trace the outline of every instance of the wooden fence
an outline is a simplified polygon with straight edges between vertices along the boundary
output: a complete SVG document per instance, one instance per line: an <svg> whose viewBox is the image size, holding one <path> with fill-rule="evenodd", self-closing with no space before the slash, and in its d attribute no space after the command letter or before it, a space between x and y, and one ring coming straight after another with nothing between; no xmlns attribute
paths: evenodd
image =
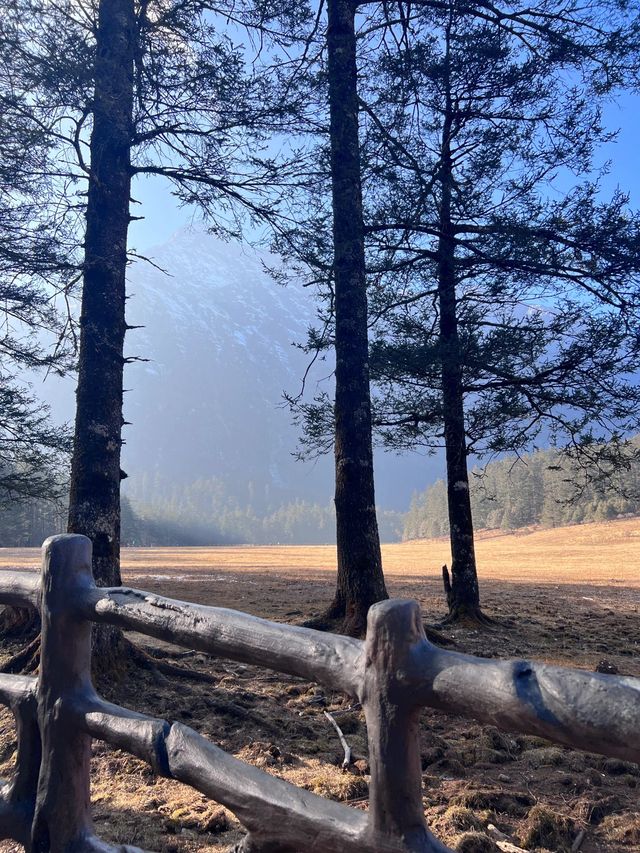
<svg viewBox="0 0 640 853"><path fill-rule="evenodd" d="M0 788L0 838L14 838L30 853L141 851L131 846L112 846L94 836L89 797L91 739L97 737L148 762L157 774L182 781L232 810L249 832L239 849L248 853L446 853L447 848L430 833L424 819L418 728L421 708L427 706L524 733L539 735L569 746L640 762L640 679L600 675L525 661L491 661L440 649L426 641L418 603L407 600L387 600L370 609L366 642L272 622L230 610L184 603L130 588L96 588L91 571L91 543L84 536L53 536L43 546L42 578L27 573L0 572L0 604L39 607L43 618L40 678L0 675L0 701L11 708L16 718L18 745L15 778ZM111 624L222 657L302 677L345 693L362 703L367 724L371 775L369 812L362 812L316 796L230 756L188 727L142 715L104 701L95 692L90 676L92 622Z"/></svg>

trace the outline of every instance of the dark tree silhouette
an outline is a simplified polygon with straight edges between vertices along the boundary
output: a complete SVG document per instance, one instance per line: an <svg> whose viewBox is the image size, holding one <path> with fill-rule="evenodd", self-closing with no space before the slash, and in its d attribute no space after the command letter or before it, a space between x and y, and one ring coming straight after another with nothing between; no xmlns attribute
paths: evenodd
<svg viewBox="0 0 640 853"><path fill-rule="evenodd" d="M620 195L600 205L596 184L575 187L562 201L545 203L545 185L559 169L566 176L588 173L594 146L605 138L597 106L620 87L637 81L637 13L623 4L542 1L524 8L509 4L476 7L420 0L397 10L358 3L357 56L350 65L357 80L370 328L376 328L371 367L379 384L374 415L386 443L397 448L443 442L446 446L454 559L450 614L481 619L467 468L468 451L485 439L490 451L516 446L522 435L533 441L546 420L552 439L561 431L557 407L579 371L596 379L590 410L573 394L567 434L591 453L595 445L584 428L603 426L625 393L618 379L634 364L632 335L616 336L615 312L624 325L632 315L625 277L637 267L637 226ZM338 345L338 291L328 251L327 212L323 197L327 153L321 141L316 157L321 166L298 211L305 224L290 230L278 244L310 268L309 281L325 287L321 329L311 333L307 350L317 354ZM293 400L304 430L302 453L328 452L339 412L325 393L312 402ZM557 389L554 404L547 398L542 417L536 408L551 386ZM316 42L330 44L332 30L322 33L317 20ZM581 300L592 298L593 318L585 318ZM554 320L539 311L551 299ZM317 95L318 77L310 73L310 92ZM595 358L588 356L595 341L602 343ZM536 404L527 398L533 388L540 390ZM360 316L358 337L365 337L364 318ZM307 129L326 132L321 120ZM394 392L404 382L403 402ZM318 54L310 49L304 55L314 61Z"/></svg>
<svg viewBox="0 0 640 853"><path fill-rule="evenodd" d="M36 500L58 501L64 496L70 440L68 429L53 424L50 411L35 395L29 377L62 374L72 366L73 345L65 306L77 272L67 253L68 228L50 198L55 148L49 136L47 125L34 122L29 110L28 76L13 68L13 52L19 40L19 21L11 4L3 11L0 29L0 310L2 330L0 337L0 507L6 517L26 512L29 504ZM35 613L17 608L5 608L0 617L0 633L24 633L38 628Z"/></svg>
<svg viewBox="0 0 640 853"><path fill-rule="evenodd" d="M93 572L98 585L118 585L120 581L120 464L124 359L127 241L130 212L136 18L133 0L104 0L99 5L95 50L94 80L84 255L79 362L74 447L71 475L68 531L87 535L93 543Z"/></svg>
<svg viewBox="0 0 640 853"><path fill-rule="evenodd" d="M620 193L607 203L597 201L597 184L583 183L554 203L550 181L559 170L585 175L590 170L594 147L608 136L600 124L599 101L612 90L600 80L597 92L580 59L545 39L536 52L528 52L492 24L478 23L454 2L434 20L441 26L442 40L432 40L433 16L428 35L415 37L379 68L376 106L371 108L371 148L378 151L378 191L368 212L380 281L374 309L379 321L371 368L380 388L376 418L389 447L445 444L452 563L451 585L444 576L451 618L481 618L467 463L471 448L499 452L525 447L542 434L554 442L565 440L591 458L596 450L593 436L612 437L638 423L640 395L628 376L638 368L640 353L632 327L639 305L640 223ZM568 69L575 71L571 85L563 83Z"/></svg>
<svg viewBox="0 0 640 853"><path fill-rule="evenodd" d="M328 612L327 617L344 617L343 630L354 635L363 634L366 628L366 614L372 604L387 597L382 571L381 554L375 507L368 357L367 305L358 113L355 24L355 8L349 0L327 0L328 20L327 39L330 122L335 304L334 338L335 342L335 493L338 569L336 597Z"/></svg>
<svg viewBox="0 0 640 853"><path fill-rule="evenodd" d="M64 480L63 468L69 449L69 437L66 430L52 425L49 409L39 402L27 380L28 375L65 372L72 365L72 348L66 310L57 310L56 300L65 308L64 300L71 288L76 271L67 254L67 230L54 205L46 202L53 186L50 173L55 166L54 151L46 125L42 126L32 120L25 91L29 81L12 67L12 57L19 30L14 11L9 5L0 23L0 307L2 330L0 337L0 505L41 497L60 496Z"/></svg>
<svg viewBox="0 0 640 853"><path fill-rule="evenodd" d="M15 26L11 44L10 73L23 87L13 95L23 104L27 123L43 134L55 154L47 172L55 205L71 223L72 240L68 257L84 256L80 265L83 280L76 424L70 490L69 530L91 537L94 549L94 572L99 585L120 585L120 505L122 406L125 331L127 232L131 220L131 177L138 175L164 175L182 201L199 205L220 231L235 234L243 209L258 217L269 215L260 198L265 186L276 179L268 158L260 159L261 140L270 115L281 115L281 104L270 107L268 80L245 74L240 50L215 29L212 9L204 2L175 3L102 0L94 8L64 4L37 10L30 0L11 0ZM105 666L118 635L113 632L100 632L104 645L99 658ZM87 188L78 194L77 184Z"/></svg>

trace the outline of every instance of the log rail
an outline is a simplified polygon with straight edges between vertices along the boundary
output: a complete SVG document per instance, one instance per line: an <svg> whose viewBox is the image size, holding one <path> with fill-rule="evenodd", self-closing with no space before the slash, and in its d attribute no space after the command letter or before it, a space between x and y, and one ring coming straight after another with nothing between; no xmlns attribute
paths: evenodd
<svg viewBox="0 0 640 853"><path fill-rule="evenodd" d="M110 845L95 836L90 812L89 767L92 738L99 738L148 762L157 774L182 781L232 810L249 832L238 849L246 853L447 853L448 849L429 832L423 813L418 721L423 706L473 718L512 731L540 735L566 745L640 763L640 679L595 674L520 660L506 661L486 660L441 649L427 642L417 601L389 600L370 608L366 642L277 623L230 610L184 603L130 588L96 588L91 571L91 542L83 536L62 535L44 542L42 576L0 571L0 604L40 607L42 622L40 678L0 675L0 703L10 707L16 719L18 746L14 780L0 785L0 838L15 838L30 853L71 853L75 851L141 853L137 847ZM295 675L347 693L362 704L367 725L371 772L369 812L365 813L316 796L230 756L187 726L142 715L102 700L91 683L91 623L106 623L226 658Z"/></svg>

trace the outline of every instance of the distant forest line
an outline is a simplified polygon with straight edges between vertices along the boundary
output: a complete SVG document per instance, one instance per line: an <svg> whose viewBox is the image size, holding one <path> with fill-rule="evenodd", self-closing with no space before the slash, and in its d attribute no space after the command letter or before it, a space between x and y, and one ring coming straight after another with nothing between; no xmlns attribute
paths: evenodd
<svg viewBox="0 0 640 853"><path fill-rule="evenodd" d="M558 451L546 450L520 456L509 456L474 470L470 486L475 530L488 529L515 530L532 526L552 527L599 521L640 514L640 463L631 457L627 468L618 468L610 478L599 479L595 470L587 470ZM448 535L449 529L445 480L439 480L413 498L403 526L403 539L430 538ZM636 437L632 443L638 448L640 439Z"/></svg>
<svg viewBox="0 0 640 853"><path fill-rule="evenodd" d="M191 546L225 544L325 544L335 542L335 515L332 501L322 504L297 499L264 512L225 494L224 484L214 477L183 485L154 482L153 502L124 496L122 502L122 542L129 546ZM640 461L632 461L627 468L618 469L604 487L591 470L588 477L579 465L554 449L493 461L483 468L474 469L471 486L473 512L476 529L514 530L532 526L550 527L583 523L640 514ZM382 540L387 542L444 536L449 532L445 480L439 480L424 491L414 495L407 513L380 509L378 515ZM47 536L64 531L66 526L66 505L64 500L57 502L34 499L6 506L0 516L0 547L38 547ZM639 447L640 438L632 442Z"/></svg>
<svg viewBox="0 0 640 853"><path fill-rule="evenodd" d="M126 495L122 499L121 539L124 546L192 546L246 544L335 544L335 514L332 503L320 504L297 500L263 512L250 505L239 506L236 498L221 498L217 481L200 481L170 489L165 499L157 498L152 505L130 500ZM38 547L48 536L66 531L67 509L65 499L54 502L41 499L30 499L5 506L0 516L0 547ZM399 541L402 537L404 513L388 510L379 510L378 515L381 536L384 541Z"/></svg>

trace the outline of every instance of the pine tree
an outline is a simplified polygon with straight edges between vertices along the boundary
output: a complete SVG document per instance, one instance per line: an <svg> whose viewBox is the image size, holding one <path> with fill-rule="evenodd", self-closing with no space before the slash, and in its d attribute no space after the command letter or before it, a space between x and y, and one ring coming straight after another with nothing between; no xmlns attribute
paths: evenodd
<svg viewBox="0 0 640 853"><path fill-rule="evenodd" d="M29 72L14 69L13 56L20 37L20 24L16 10L11 2L4 8L0 27L0 300L2 319L0 345L0 506L40 496L55 498L64 490L64 468L69 448L68 432L51 424L49 409L35 397L26 376L64 373L72 364L72 342L64 305L77 273L73 259L68 256L68 225L50 198L53 181L51 174L56 168L55 151L46 122L39 121L29 112Z"/></svg>
<svg viewBox="0 0 640 853"><path fill-rule="evenodd" d="M70 241L66 255L82 268L83 292L80 338L78 402L71 487L69 530L86 533L94 542L94 570L99 583L119 584L119 504L123 366L128 360L124 354L127 247L128 226L131 218L131 176L158 175L166 178L182 201L197 204L223 233L236 232L242 209L256 216L269 215L260 195L274 176L267 157L259 159L261 141L270 116L280 115L282 106L269 107L268 80L245 74L240 50L216 30L214 16L205 2L175 3L104 0L89 9L68 1L42 9L30 0L12 0L14 27L6 49L17 101L24 105L29 123L41 130L55 155L47 167L52 203L70 223Z"/></svg>
<svg viewBox="0 0 640 853"><path fill-rule="evenodd" d="M328 618L344 617L343 630L352 635L363 634L366 628L366 614L372 604L387 597L384 580L375 505L368 354L368 322L358 112L355 19L355 6L347 0L327 0L327 38L333 216L333 267L335 298L334 342L336 359L334 416L335 422L335 494L338 568L336 596L327 613Z"/></svg>
<svg viewBox="0 0 640 853"><path fill-rule="evenodd" d="M623 195L602 206L593 187L578 188L560 203L545 205L535 190L555 169L584 171L594 143L603 138L596 104L619 84L637 78L637 27L635 10L622 3L541 0L532 6L481 6L419 0L391 15L387 6L359 3L356 38L357 82L370 328L380 328L369 360L380 390L375 418L384 441L393 447L440 446L446 431L449 447L454 568L452 612L480 618L466 460L470 448L495 435L490 451L521 445L531 407L518 386L522 369L536 363L531 387L568 387L569 376L594 372L581 357L605 334L609 353L623 369L634 364L626 343L615 339L615 324L603 309L592 324L582 324L582 298L564 300L568 289L552 288L565 314L551 325L547 316L520 317L514 306L532 298L546 307L547 282L562 280L561 268L577 264L579 285L611 309L629 309L622 281L637 268L636 223L630 220ZM331 255L326 180L330 173L325 124L316 112L304 128L321 137L301 202L295 208L299 225L281 233L278 243L324 292L319 328L310 333L308 351L321 358L333 347L337 308ZM337 413L328 393L320 393L313 402L293 400L303 431L302 452L330 452ZM315 106L326 75L321 63L327 36L319 16L292 85ZM545 362L551 341L569 327L580 339L551 364ZM607 391L612 372L595 371L597 389L614 408L623 388ZM588 422L580 414L571 421L572 437L579 436ZM612 229L622 240L619 253L610 254ZM468 400L478 401L471 412L461 399L461 383ZM480 282L485 296L475 302L470 298ZM612 276L622 301L608 294ZM401 403L392 391L399 383L405 387ZM572 400L583 413L586 408L576 394ZM575 92L563 87L566 81L576 81ZM449 398L443 406L443 385Z"/></svg>
<svg viewBox="0 0 640 853"><path fill-rule="evenodd" d="M505 457L473 470L471 497L476 528L512 530L531 526L552 527L612 519L640 513L640 457L635 453L627 457L626 464L605 481L601 479L597 462L591 471L569 453L552 449ZM447 504L444 482L439 480L424 492L414 496L410 511L405 518L403 539L441 536L438 518L446 518ZM640 439L636 437L628 442L636 450L640 445Z"/></svg>
<svg viewBox="0 0 640 853"><path fill-rule="evenodd" d="M120 504L122 412L124 353L128 225L132 218L131 181L137 175L164 175L182 201L197 204L222 233L236 233L242 210L260 218L270 215L260 195L274 176L268 157L260 158L261 141L271 116L282 114L281 104L270 107L268 80L245 74L241 50L215 28L214 14L206 2L103 0L89 6L67 1L43 6L35 0L9 0L11 26L2 28L0 52L11 83L11 104L18 104L27 127L40 133L48 155L42 172L48 203L62 218L60 233L69 234L62 255L67 267L82 271L82 299L76 421L70 488L69 531L89 535L94 547L94 574L99 585L120 585ZM101 666L108 667L121 649L118 632L102 628L96 635Z"/></svg>
<svg viewBox="0 0 640 853"><path fill-rule="evenodd" d="M629 56L606 42L603 30L593 29L602 40L600 55L593 52L587 23L576 21L559 34L550 26L535 34L529 47L494 21L478 22L467 8L451 1L438 13L415 18L400 48L377 63L368 100L370 166L377 182L368 210L372 263L378 279L372 308L379 325L370 363L379 389L375 419L386 443L394 448L444 444L446 450L449 512L453 561L450 617L482 618L475 562L467 458L470 451L495 453L527 447L546 431L546 440L573 445L591 463L602 445L593 438L615 437L638 424L640 395L628 378L640 365L638 342L632 331L639 307L640 219L629 211L623 193L601 203L596 182L582 181L558 201L551 200L548 179L560 169L584 176L590 171L594 147L609 136L600 124L599 99L611 94L612 84L600 75L607 61L623 76ZM434 20L440 28L441 38L432 37Z"/></svg>

